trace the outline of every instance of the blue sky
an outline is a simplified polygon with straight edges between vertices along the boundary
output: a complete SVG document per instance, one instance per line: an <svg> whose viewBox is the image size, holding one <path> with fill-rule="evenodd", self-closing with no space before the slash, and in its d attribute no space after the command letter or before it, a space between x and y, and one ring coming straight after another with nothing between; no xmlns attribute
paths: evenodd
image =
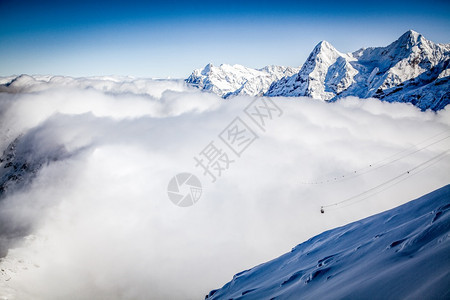
<svg viewBox="0 0 450 300"><path fill-rule="evenodd" d="M362 47L387 45L409 29L413 29L423 34L430 40L441 43L450 43L450 1L385 1L368 2L360 1L228 1L224 2L204 1L101 1L12 1L0 0L0 75L25 74L52 74L78 76L103 75L132 75L142 77L169 77L180 78L188 76L192 69L202 67L210 62L214 64L226 63L233 64L237 63L252 67L262 67L268 64L297 66L304 62L312 48L321 40L326 40L345 53Z"/></svg>

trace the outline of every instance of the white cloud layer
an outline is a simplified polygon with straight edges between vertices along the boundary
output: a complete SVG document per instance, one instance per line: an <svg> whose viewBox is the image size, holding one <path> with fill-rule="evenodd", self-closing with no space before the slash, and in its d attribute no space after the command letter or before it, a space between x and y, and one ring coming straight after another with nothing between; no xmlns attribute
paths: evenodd
<svg viewBox="0 0 450 300"><path fill-rule="evenodd" d="M406 149L431 137L429 144L450 134L450 111L421 112L412 105L348 98L336 103L329 103L303 98L274 98L275 103L284 111L283 115L268 122L265 134L253 126L259 137L239 158L229 155L235 160L214 185L195 165L193 158L213 139L220 146L218 135L236 116L246 117L241 112L254 98L239 97L228 100L187 88L181 82L125 79L113 79L33 78L24 78L25 83L10 84L0 95L0 148L1 152L20 135L15 155L29 161L44 162L33 180L25 186L7 191L0 200L1 224L8 222L9 234L16 228L26 228L16 234L23 237L1 262L0 296L24 299L198 299L226 282L237 272L278 256L297 244L323 231L396 206L449 183L450 161L447 157L424 171L366 200L319 214L320 206L337 202L369 189L405 171L450 148L450 138L374 171L351 179L328 184L305 184L301 182L336 177L367 166ZM181 209L169 201L166 191L170 178L179 172L193 172L202 181L204 188L200 201L192 207Z"/></svg>

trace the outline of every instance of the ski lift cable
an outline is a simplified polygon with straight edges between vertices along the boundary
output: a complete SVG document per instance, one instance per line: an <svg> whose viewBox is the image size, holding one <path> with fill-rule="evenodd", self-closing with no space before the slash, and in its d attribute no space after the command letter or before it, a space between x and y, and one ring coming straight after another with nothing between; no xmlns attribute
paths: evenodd
<svg viewBox="0 0 450 300"><path fill-rule="evenodd" d="M354 176L348 177L348 179L360 176L365 174L376 170L383 167L391 164L409 156L428 148L430 148L429 147L441 142L446 139L450 138L450 136L448 136L444 138L434 142L428 145L418 149L403 156L390 161L383 164L377 165L374 164L370 165L374 168L371 168L364 172L361 172Z"/></svg>
<svg viewBox="0 0 450 300"><path fill-rule="evenodd" d="M447 136L414 151L390 161L380 164L380 163L397 156L412 149L425 142L440 135L447 131L444 131L415 145L401 151L397 153L375 163L370 164L368 167L360 168L362 169L355 170L344 175L337 176L332 179L325 179L320 181L314 182L302 182L302 184L318 184L333 183L355 178L368 173L376 170L380 168L391 164L416 153L428 148L445 140L450 138L450 136Z"/></svg>
<svg viewBox="0 0 450 300"><path fill-rule="evenodd" d="M441 135L450 131L450 129L447 129L426 139L399 152L385 158L372 164L373 165L378 164L386 160L388 160L398 155L408 151L414 149L418 146L435 138ZM444 138L445 139L449 137Z"/></svg>
<svg viewBox="0 0 450 300"><path fill-rule="evenodd" d="M449 154L447 154L443 156L436 159L437 160L425 166L421 169L413 173L408 174L408 176L404 176L403 178L397 179L390 184L364 197L348 203L344 205L336 205L333 207L327 208L327 211L333 211L347 207L356 204L376 195L408 179L412 176L416 175L424 171L428 168L434 165L447 156ZM321 212L324 213L324 207L321 207Z"/></svg>
<svg viewBox="0 0 450 300"><path fill-rule="evenodd" d="M410 174L414 171L427 164L437 159L445 156L450 150L450 149L447 149L447 150L418 165L382 183L378 185L363 192L346 199L338 202L326 205L323 205L320 207L325 208L335 206L351 201L351 200L359 198L359 197L367 194L372 191L384 186L402 177L406 176Z"/></svg>
<svg viewBox="0 0 450 300"><path fill-rule="evenodd" d="M411 176L419 173L438 162L446 156L450 149L432 158L397 176L368 190L339 202L327 205L321 206L322 208L327 207L337 206L343 203L345 203L358 198L382 187L391 184L387 187L359 200L363 200L373 196L382 191L409 178ZM425 165L423 169L418 171L417 173L412 173L417 170ZM403 179L399 180L398 179L404 177ZM353 203L360 202L357 201ZM395 180L398 180L396 183ZM348 204L350 205L354 203Z"/></svg>
<svg viewBox="0 0 450 300"><path fill-rule="evenodd" d="M365 197L338 207L338 206L331 208L327 209L327 211L332 211L347 207L355 204L374 196L392 187L393 186L398 184L408 179L412 176L416 175L424 171L430 167L434 165L446 157L449 154L447 154L443 156L436 159L436 160L425 166L421 169L415 172L411 172L407 176L400 179L395 182L391 183L390 185L386 186L380 190L376 191L373 193Z"/></svg>
<svg viewBox="0 0 450 300"><path fill-rule="evenodd" d="M395 154L378 162L371 164L367 167L362 168L358 170L355 170L344 175L337 176L333 179L329 179L311 183L308 184L316 184L333 183L343 181L349 179L351 179L376 170L380 168L388 165L414 154L434 145L446 139L450 138L450 136L446 137L441 139L416 150L405 155L383 164L377 165L381 162L385 161L390 158L397 156L402 153L414 148L418 145L423 144L422 142L402 151ZM306 184L308 183L303 183Z"/></svg>

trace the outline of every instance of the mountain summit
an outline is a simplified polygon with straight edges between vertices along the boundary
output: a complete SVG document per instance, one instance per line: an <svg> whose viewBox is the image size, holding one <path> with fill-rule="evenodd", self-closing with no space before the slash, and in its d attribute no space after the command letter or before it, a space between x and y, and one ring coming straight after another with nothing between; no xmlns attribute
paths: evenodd
<svg viewBox="0 0 450 300"><path fill-rule="evenodd" d="M326 41L322 41L315 47L298 73L290 77L281 80L272 84L267 93L266 96L308 96L319 99L328 100L334 98L335 94L347 88L352 82L352 78L356 72L352 66L348 63L351 57L336 50L331 44Z"/></svg>
<svg viewBox="0 0 450 300"><path fill-rule="evenodd" d="M211 91L223 97L242 94L253 96L257 95L294 97L306 96L326 101L335 101L340 98L348 96L356 96L362 98L374 97L389 102L409 102L424 110L428 109L437 110L444 108L450 101L450 71L449 67L450 55L450 44L435 44L416 31L409 30L388 46L363 48L351 53L342 53L337 50L327 41L322 41L316 46L300 69L280 67L273 71L265 70L266 74L259 73L265 69L255 70L236 65L231 68L226 65L221 65L216 71L211 65L207 65L203 70L197 70L185 81L204 90Z"/></svg>

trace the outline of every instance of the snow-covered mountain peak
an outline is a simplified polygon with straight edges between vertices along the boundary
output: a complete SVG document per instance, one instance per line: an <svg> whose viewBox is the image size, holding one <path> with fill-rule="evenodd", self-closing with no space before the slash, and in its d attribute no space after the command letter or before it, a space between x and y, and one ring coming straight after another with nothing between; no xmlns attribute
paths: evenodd
<svg viewBox="0 0 450 300"><path fill-rule="evenodd" d="M309 96L323 100L334 100L347 96L357 96L362 98L375 97L388 101L411 102L422 109L441 109L450 102L449 89L449 76L446 76L450 60L450 44L435 44L416 31L409 30L388 46L384 47L378 47L362 48L352 53L346 54L341 53L326 41L320 42L311 53L299 73L295 75L289 80L284 79L273 83L266 94L268 96Z"/></svg>
<svg viewBox="0 0 450 300"><path fill-rule="evenodd" d="M408 30L395 41L384 47L376 47L362 48L352 53L341 53L327 41L321 41L314 48L300 69L277 66L268 66L261 69L253 69L238 65L229 65L223 64L218 67L208 64L205 68L194 71L186 82L201 89L213 92L225 98L232 95L247 95L286 96L290 97L307 96L326 101L334 101L345 96L356 96L362 98L374 97L391 102L410 102L423 110L427 109L440 110L450 103L450 78L449 74L450 54L450 44L437 44L428 40L421 34L413 30Z"/></svg>
<svg viewBox="0 0 450 300"><path fill-rule="evenodd" d="M201 73L201 74L206 75L210 72L212 67L213 67L212 63L208 63L204 68Z"/></svg>
<svg viewBox="0 0 450 300"><path fill-rule="evenodd" d="M295 68L270 65L260 69L249 68L238 64L231 65L227 64L222 64L219 66L215 66L210 63L206 65L203 69L194 70L186 81L187 83L204 90L213 92L224 98L234 95L248 95L252 96L261 95L267 91L271 83L286 76L290 76L298 72L300 68Z"/></svg>
<svg viewBox="0 0 450 300"><path fill-rule="evenodd" d="M335 47L331 45L328 41L324 40L320 41L315 47L313 51L313 53L329 53L338 52Z"/></svg>
<svg viewBox="0 0 450 300"><path fill-rule="evenodd" d="M351 56L342 53L337 50L327 41L322 41L316 45L306 61L303 65L299 73L289 78L284 78L277 82L271 85L266 95L271 96L278 96L283 95L287 90L291 96L309 96L326 100L330 100L338 93L345 89L352 84L352 77L356 72L349 62L352 60Z"/></svg>
<svg viewBox="0 0 450 300"><path fill-rule="evenodd" d="M320 41L314 48L307 60L308 63L308 61L313 62L311 61L317 60L327 62L331 62L335 60L339 56L344 56L344 55L335 49L329 42L325 41Z"/></svg>
<svg viewBox="0 0 450 300"><path fill-rule="evenodd" d="M391 57L396 57L400 58L405 57L409 55L413 52L419 52L422 50L429 50L435 46L434 42L429 41L422 35L412 30L409 30L401 36L395 41L386 47L385 48L381 47L377 49L384 49L388 50Z"/></svg>
<svg viewBox="0 0 450 300"><path fill-rule="evenodd" d="M425 39L422 34L419 33L413 30L410 30L406 32L397 40L400 44L406 45L410 45L413 46L420 42L423 39Z"/></svg>

